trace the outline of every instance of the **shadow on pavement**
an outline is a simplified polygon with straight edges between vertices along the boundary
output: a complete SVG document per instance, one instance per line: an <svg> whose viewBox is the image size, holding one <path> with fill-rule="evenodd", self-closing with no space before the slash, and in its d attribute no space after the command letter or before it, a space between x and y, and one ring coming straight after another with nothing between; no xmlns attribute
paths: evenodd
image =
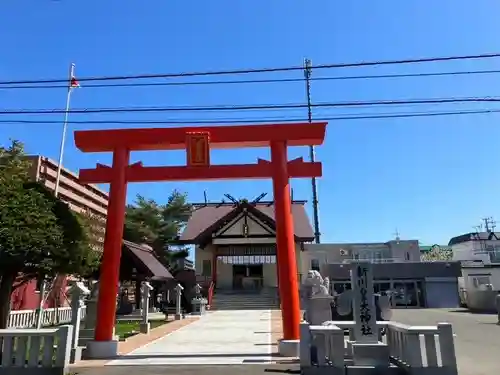
<svg viewBox="0 0 500 375"><path fill-rule="evenodd" d="M233 353L229 354L225 353L195 353L191 354L185 353L187 354L149 354L139 355L137 354L120 356L114 359L114 361L144 359L165 358L220 358L225 357L223 358L233 357L237 358L239 357L243 358L248 357L275 357L280 356L276 353Z"/></svg>
<svg viewBox="0 0 500 375"><path fill-rule="evenodd" d="M495 315L498 313L490 311L475 310L471 310L464 308L460 308L462 309L456 309L448 310L448 312L453 313L459 313L478 314L482 314Z"/></svg>
<svg viewBox="0 0 500 375"><path fill-rule="evenodd" d="M300 370L299 365L281 364L248 364L244 365L157 365L145 366L141 365L135 366L112 366L88 368L80 368L72 370L72 374L79 375L128 375L132 374L151 375L193 375L191 374L201 375L267 375L271 373L280 374L300 374Z"/></svg>

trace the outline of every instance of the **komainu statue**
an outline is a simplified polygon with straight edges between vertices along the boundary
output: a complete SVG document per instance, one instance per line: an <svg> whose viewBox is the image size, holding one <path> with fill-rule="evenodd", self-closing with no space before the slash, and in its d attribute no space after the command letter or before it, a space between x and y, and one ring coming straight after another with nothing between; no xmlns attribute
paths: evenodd
<svg viewBox="0 0 500 375"><path fill-rule="evenodd" d="M302 298L307 299L312 298L316 296L328 296L330 295L329 291L329 287L330 283L328 278L323 279L323 278L319 272L314 270L309 270L306 278L303 283L301 288L302 290Z"/></svg>
<svg viewBox="0 0 500 375"><path fill-rule="evenodd" d="M328 278L323 279L319 272L314 270L310 270L307 275L301 286L302 307L305 311L304 320L308 321L310 324L317 325L327 320L331 320L331 309L330 305L333 298L329 292L330 283Z"/></svg>

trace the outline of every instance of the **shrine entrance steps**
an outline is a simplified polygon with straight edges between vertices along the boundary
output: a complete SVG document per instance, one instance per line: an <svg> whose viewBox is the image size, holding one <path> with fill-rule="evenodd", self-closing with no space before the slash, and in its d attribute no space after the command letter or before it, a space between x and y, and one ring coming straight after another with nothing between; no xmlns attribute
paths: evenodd
<svg viewBox="0 0 500 375"><path fill-rule="evenodd" d="M249 364L264 364L273 362L275 347L272 342L271 327L271 310L245 310L243 311L221 311L209 312L198 320L178 330L117 359L107 363L107 366L119 366L136 365L140 366L153 365L226 365Z"/></svg>
<svg viewBox="0 0 500 375"><path fill-rule="evenodd" d="M224 310L260 310L279 309L279 301L275 291L264 289L260 291L249 291L227 290L217 290L213 297L211 308L211 311Z"/></svg>

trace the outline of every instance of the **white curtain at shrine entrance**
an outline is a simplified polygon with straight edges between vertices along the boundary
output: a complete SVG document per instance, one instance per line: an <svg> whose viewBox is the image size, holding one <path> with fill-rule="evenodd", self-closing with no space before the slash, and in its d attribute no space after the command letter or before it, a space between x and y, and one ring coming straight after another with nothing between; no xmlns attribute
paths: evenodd
<svg viewBox="0 0 500 375"><path fill-rule="evenodd" d="M218 260L225 264L247 265L266 264L276 264L276 255L252 255L244 256L218 256Z"/></svg>

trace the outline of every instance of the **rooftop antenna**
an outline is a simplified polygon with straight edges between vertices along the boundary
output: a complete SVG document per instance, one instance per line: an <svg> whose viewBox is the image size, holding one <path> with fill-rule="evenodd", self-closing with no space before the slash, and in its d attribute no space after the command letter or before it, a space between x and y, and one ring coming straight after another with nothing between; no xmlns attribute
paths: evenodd
<svg viewBox="0 0 500 375"><path fill-rule="evenodd" d="M395 240L399 242L400 240L400 231L399 233L398 228L396 228L394 233L393 233L395 236Z"/></svg>
<svg viewBox="0 0 500 375"><path fill-rule="evenodd" d="M312 194L313 217L314 231L315 243L320 244L320 236L319 211L318 205L319 206L317 189L316 178L312 176L311 180ZM304 61L304 74L306 86L306 91L308 114L308 121L311 125L312 121L312 116L311 93L311 85L312 61L306 58ZM315 148L312 144L309 148L309 157L311 162L315 162Z"/></svg>

